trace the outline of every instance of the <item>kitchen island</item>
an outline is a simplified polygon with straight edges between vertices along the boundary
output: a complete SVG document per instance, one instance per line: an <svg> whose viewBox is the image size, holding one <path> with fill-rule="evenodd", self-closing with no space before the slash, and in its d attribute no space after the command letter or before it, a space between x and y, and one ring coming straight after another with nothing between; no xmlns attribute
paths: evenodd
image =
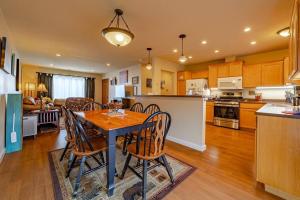
<svg viewBox="0 0 300 200"><path fill-rule="evenodd" d="M205 121L206 103L205 99L200 96L191 96L179 95L181 96L173 95L142 95L140 96L135 96L136 102L141 102L145 107L150 104L156 104L160 107L161 111L165 111L170 113L172 120L170 129L168 134L167 139L172 141L197 150L199 151L203 151L206 149L205 140Z"/></svg>
<svg viewBox="0 0 300 200"><path fill-rule="evenodd" d="M300 123L300 115L285 114L284 111L290 111L296 108L289 105L272 103L274 104L267 104L256 112L257 116L256 150L256 156L257 160L256 164L257 170L257 181L265 184L265 190L285 199L300 199Z"/></svg>

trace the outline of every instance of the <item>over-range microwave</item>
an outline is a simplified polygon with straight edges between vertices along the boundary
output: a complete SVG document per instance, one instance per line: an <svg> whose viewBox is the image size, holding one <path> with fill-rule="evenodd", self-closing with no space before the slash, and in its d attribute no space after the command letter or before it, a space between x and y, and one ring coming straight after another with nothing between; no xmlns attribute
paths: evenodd
<svg viewBox="0 0 300 200"><path fill-rule="evenodd" d="M230 77L222 78L218 78L218 89L229 90L239 89L243 89L242 86L242 77L240 76L238 77Z"/></svg>

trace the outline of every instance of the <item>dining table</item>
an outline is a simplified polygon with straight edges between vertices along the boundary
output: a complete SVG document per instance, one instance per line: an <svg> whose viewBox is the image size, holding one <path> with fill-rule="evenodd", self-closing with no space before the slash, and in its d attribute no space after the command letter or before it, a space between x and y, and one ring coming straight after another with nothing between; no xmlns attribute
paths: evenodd
<svg viewBox="0 0 300 200"><path fill-rule="evenodd" d="M113 195L115 186L114 181L115 174L116 152L116 138L119 136L124 136L129 133L139 130L143 123L150 115L144 113L134 112L127 110L121 109L116 112L108 109L103 110L85 111L75 113L80 119L91 124L99 129L102 133L106 135L107 149L106 158L107 166L106 164L107 174L107 194L109 197Z"/></svg>

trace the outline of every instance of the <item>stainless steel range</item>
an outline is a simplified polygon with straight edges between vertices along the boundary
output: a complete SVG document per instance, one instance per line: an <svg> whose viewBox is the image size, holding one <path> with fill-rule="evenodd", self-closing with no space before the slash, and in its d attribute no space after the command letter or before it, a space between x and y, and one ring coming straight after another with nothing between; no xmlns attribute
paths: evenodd
<svg viewBox="0 0 300 200"><path fill-rule="evenodd" d="M214 101L214 125L219 126L231 128L235 129L239 129L239 114L240 108L239 101L242 97L241 93L235 94L237 93L228 93L228 92L224 94L218 99Z"/></svg>

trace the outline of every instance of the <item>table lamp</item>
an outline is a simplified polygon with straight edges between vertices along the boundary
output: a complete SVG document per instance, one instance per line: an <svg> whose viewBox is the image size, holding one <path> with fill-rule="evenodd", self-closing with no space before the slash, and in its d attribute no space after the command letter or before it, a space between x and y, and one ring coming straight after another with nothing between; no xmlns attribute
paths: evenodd
<svg viewBox="0 0 300 200"><path fill-rule="evenodd" d="M48 90L46 88L45 84L41 83L40 83L37 88L37 91L40 92L40 108L42 111L42 103L43 93L48 92Z"/></svg>

